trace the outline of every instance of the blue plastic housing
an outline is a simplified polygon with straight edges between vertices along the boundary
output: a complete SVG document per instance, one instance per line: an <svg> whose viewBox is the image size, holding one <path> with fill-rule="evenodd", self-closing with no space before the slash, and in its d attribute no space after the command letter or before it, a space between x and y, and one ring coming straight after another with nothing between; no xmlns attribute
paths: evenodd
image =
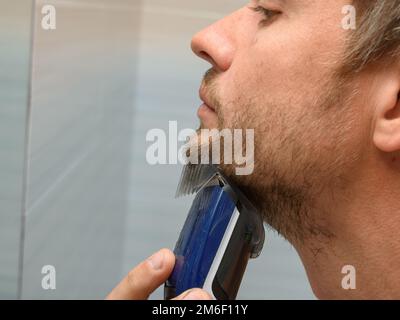
<svg viewBox="0 0 400 320"><path fill-rule="evenodd" d="M224 191L222 187L217 185L205 187L199 191L193 203L174 250L176 257L176 263L172 274L168 281L168 285L175 288L177 296L190 288L202 287L206 278L230 220L236 207L228 193Z"/></svg>

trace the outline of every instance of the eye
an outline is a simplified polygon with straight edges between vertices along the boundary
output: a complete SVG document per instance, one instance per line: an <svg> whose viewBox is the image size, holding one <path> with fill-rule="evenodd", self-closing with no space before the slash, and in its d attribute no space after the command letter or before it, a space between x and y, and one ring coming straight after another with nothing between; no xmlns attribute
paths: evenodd
<svg viewBox="0 0 400 320"><path fill-rule="evenodd" d="M265 8L261 6L258 6L254 7L250 7L250 9L262 15L263 16L263 20L260 21L260 24L265 24L271 22L271 20L281 13L282 12L275 11Z"/></svg>

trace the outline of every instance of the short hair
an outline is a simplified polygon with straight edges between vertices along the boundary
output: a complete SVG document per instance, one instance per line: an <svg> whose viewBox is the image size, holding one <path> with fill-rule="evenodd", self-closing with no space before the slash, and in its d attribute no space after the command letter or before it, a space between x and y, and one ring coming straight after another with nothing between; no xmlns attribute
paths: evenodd
<svg viewBox="0 0 400 320"><path fill-rule="evenodd" d="M395 59L400 57L400 0L352 0L357 12L357 26L350 37L349 42L345 56L344 71L345 74L359 72L372 63L385 59Z"/></svg>

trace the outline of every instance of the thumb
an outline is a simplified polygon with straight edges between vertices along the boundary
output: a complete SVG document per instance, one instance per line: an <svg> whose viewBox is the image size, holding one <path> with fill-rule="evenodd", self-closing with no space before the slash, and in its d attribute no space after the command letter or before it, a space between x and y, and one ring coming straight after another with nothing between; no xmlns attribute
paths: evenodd
<svg viewBox="0 0 400 320"><path fill-rule="evenodd" d="M195 288L196 289L191 289L183 293L177 297L171 300L212 300L212 297L205 291L201 289Z"/></svg>
<svg viewBox="0 0 400 320"><path fill-rule="evenodd" d="M167 280L173 269L175 262L175 257L171 250L166 249L162 249L141 263L128 273L128 274L108 296L106 299L115 300L143 300L148 298L150 294Z"/></svg>

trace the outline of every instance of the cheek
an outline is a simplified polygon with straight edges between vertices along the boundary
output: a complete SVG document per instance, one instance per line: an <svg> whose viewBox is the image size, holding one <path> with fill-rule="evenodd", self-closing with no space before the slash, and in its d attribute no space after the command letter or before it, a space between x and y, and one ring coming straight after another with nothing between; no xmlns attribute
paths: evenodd
<svg viewBox="0 0 400 320"><path fill-rule="evenodd" d="M223 113L226 124L233 124L238 123L253 128L263 122L272 120L277 121L281 118L285 118L289 116L294 119L302 110L304 93L301 88L297 85L289 78L290 70L286 70L283 66L278 66L272 62L264 61L261 59L250 59L246 57L237 57L237 61L232 66L228 73L224 74L220 81L220 96L223 103Z"/></svg>
<svg viewBox="0 0 400 320"><path fill-rule="evenodd" d="M259 31L252 42L247 42L245 47L237 52L231 68L226 76L227 83L230 83L230 94L249 92L248 96L257 97L264 94L268 95L276 101L286 102L291 99L293 107L302 101L296 101L296 97L308 95L312 96L318 94L324 82L330 78L337 65L342 53L342 41L340 35L330 36L333 32L327 34L311 27L313 24L306 24L302 21L291 27L278 25L270 29Z"/></svg>
<svg viewBox="0 0 400 320"><path fill-rule="evenodd" d="M223 107L224 118L227 123L232 123L234 117L231 113L252 113L249 118L258 115L267 115L271 112L277 112L270 110L273 106L279 106L279 113L290 113L292 120L304 113L304 108L319 97L324 94L325 88L335 68L339 53L334 53L336 48L340 47L340 38L327 40L326 34L321 34L312 29L308 30L295 26L288 30L286 29L277 36L278 31L274 29L258 32L256 39L253 35L253 41L246 41L236 54L230 69L221 76L219 84L219 92Z"/></svg>
<svg viewBox="0 0 400 320"><path fill-rule="evenodd" d="M235 60L230 69L221 79L220 93L224 103L229 110L233 111L247 105L267 106L271 104L277 104L291 108L291 112L294 112L293 108L301 104L301 98L306 91L308 96L316 94L310 89L315 89L320 80L313 80L310 75L309 68L301 61L307 61L302 57L293 57L283 56L279 49L266 51L259 48L253 48L252 50L248 50L246 55L237 55Z"/></svg>

